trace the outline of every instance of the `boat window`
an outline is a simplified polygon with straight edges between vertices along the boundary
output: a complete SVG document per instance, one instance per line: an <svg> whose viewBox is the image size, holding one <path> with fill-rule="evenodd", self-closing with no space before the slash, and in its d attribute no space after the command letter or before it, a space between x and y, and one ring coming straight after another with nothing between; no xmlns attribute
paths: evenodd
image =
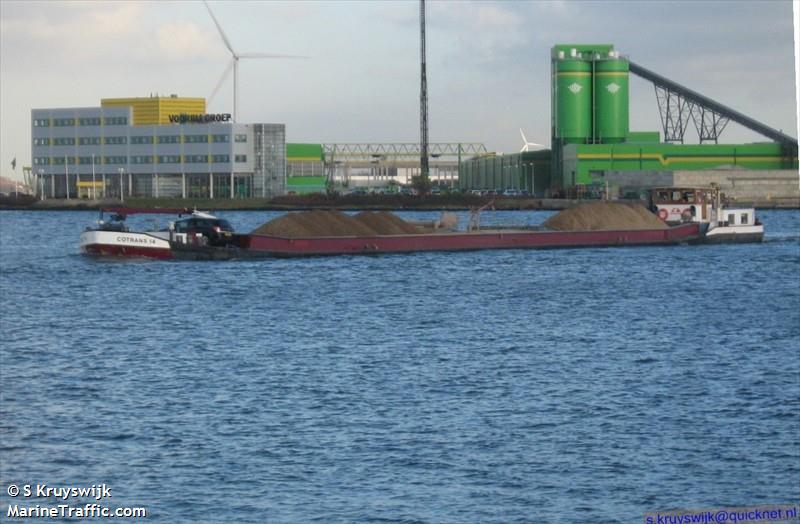
<svg viewBox="0 0 800 524"><path fill-rule="evenodd" d="M232 227L228 221L220 219L215 221L215 225L218 225L222 231L230 232L234 232Z"/></svg>
<svg viewBox="0 0 800 524"><path fill-rule="evenodd" d="M683 193L683 200L687 203L694 203L695 201L695 195L693 191L687 191Z"/></svg>
<svg viewBox="0 0 800 524"><path fill-rule="evenodd" d="M741 218L741 224L748 224L749 217L747 213L742 213Z"/></svg>
<svg viewBox="0 0 800 524"><path fill-rule="evenodd" d="M657 194L657 200L660 201L665 201L669 200L669 193L666 191L659 191Z"/></svg>
<svg viewBox="0 0 800 524"><path fill-rule="evenodd" d="M680 202L681 200L681 192L679 191L674 191L672 192L671 201L676 202Z"/></svg>

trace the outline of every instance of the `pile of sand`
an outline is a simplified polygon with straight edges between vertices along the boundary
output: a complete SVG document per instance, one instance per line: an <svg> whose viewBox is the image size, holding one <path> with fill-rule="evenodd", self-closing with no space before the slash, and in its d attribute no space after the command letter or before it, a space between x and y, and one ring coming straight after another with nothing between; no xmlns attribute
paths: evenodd
<svg viewBox="0 0 800 524"><path fill-rule="evenodd" d="M420 232L417 228L391 213L387 212L364 212L354 217L338 211L311 210L311 211L289 213L265 223L254 230L250 234L276 236L286 238L294 238L340 236L365 236L411 234Z"/></svg>
<svg viewBox="0 0 800 524"><path fill-rule="evenodd" d="M420 232L418 228L413 225L406 222L392 213L384 211L376 212L365 211L355 216L354 218L370 228L380 235L392 235L415 234Z"/></svg>
<svg viewBox="0 0 800 524"><path fill-rule="evenodd" d="M565 231L631 230L656 229L667 229L668 227L662 220L641 205L609 202L593 202L576 206L562 211L544 222L544 226L550 229Z"/></svg>

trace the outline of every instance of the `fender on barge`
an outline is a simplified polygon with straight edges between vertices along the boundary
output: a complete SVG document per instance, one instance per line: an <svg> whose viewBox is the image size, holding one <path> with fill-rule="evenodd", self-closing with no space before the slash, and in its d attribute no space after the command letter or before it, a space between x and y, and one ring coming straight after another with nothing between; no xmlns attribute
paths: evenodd
<svg viewBox="0 0 800 524"><path fill-rule="evenodd" d="M174 258L202 259L206 260L228 258L330 256L335 255L363 255L387 253L404 253L434 251L461 251L499 249L539 249L688 244L699 241L701 237L700 224L690 223L665 229L651 230L607 231L495 230L482 230L470 232L449 232L422 234L339 237L322 237L288 238L254 234L233 236L230 246L224 247L194 249L189 246L173 246Z"/></svg>

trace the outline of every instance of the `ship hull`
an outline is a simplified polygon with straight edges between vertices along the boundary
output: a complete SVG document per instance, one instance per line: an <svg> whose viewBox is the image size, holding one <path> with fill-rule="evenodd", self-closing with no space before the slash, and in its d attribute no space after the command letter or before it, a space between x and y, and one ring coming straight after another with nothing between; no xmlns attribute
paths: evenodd
<svg viewBox="0 0 800 524"><path fill-rule="evenodd" d="M430 251L461 251L499 249L544 249L625 246L666 245L695 242L701 237L699 224L691 223L667 229L615 231L491 231L359 237L338 237L288 238L260 235L245 235L241 243L242 251L251 256L289 257L423 252Z"/></svg>
<svg viewBox="0 0 800 524"><path fill-rule="evenodd" d="M110 257L146 258L157 259L172 259L173 255L169 241L146 233L138 233L115 231L90 230L82 233L80 243L80 248L83 253L88 255Z"/></svg>

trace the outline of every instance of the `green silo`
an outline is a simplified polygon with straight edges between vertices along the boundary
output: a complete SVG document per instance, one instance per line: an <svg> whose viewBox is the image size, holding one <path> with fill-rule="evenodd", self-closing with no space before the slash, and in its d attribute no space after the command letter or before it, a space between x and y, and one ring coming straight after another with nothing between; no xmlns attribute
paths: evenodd
<svg viewBox="0 0 800 524"><path fill-rule="evenodd" d="M555 60L556 114L555 136L567 143L585 143L591 138L592 128L592 93L591 62L573 58Z"/></svg>
<svg viewBox="0 0 800 524"><path fill-rule="evenodd" d="M595 142L610 143L616 143L623 142L628 135L629 129L629 64L627 60L613 57L607 59L594 61L594 95L595 99L594 130Z"/></svg>

